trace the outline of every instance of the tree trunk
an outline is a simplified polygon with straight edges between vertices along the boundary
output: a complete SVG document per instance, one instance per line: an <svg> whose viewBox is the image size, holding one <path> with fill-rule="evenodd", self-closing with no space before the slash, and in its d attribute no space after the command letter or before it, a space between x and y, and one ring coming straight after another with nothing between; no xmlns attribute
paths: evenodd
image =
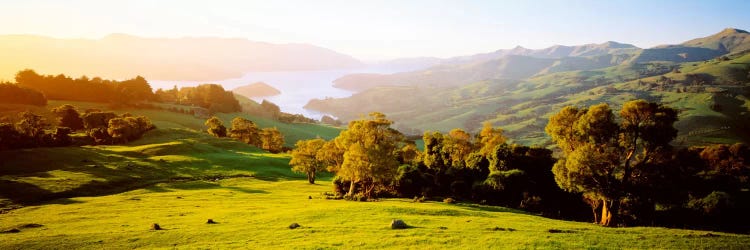
<svg viewBox="0 0 750 250"><path fill-rule="evenodd" d="M608 200L604 199L603 201L600 225L609 227L616 226L617 213L619 209L619 203L618 199Z"/></svg>
<svg viewBox="0 0 750 250"><path fill-rule="evenodd" d="M308 173L307 176L309 184L314 184L315 181L314 172L312 173Z"/></svg>
<svg viewBox="0 0 750 250"><path fill-rule="evenodd" d="M598 209L598 205L597 207L593 207L592 205L592 210L594 221L593 219L594 223L598 223L599 221L598 214L596 210Z"/></svg>
<svg viewBox="0 0 750 250"><path fill-rule="evenodd" d="M355 181L352 180L350 183L350 187L348 192L347 195L348 196L353 196L355 188Z"/></svg>

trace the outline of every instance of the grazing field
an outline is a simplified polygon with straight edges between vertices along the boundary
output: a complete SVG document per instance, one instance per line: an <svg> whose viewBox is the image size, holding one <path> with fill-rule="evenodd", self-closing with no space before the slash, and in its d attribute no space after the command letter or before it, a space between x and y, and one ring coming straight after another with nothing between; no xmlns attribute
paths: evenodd
<svg viewBox="0 0 750 250"><path fill-rule="evenodd" d="M473 249L496 248L656 248L679 249L714 248L743 248L750 245L750 236L715 232L645 227L627 228L604 228L590 223L555 220L502 207L434 202L415 203L408 199L384 199L372 202L358 202L323 199L321 193L332 190L329 175L323 175L315 185L307 184L303 174L293 174L287 164L290 156L269 154L234 140L214 138L189 128L161 128L150 132L142 139L126 145L27 149L0 152L0 190L5 210L0 216L0 249L141 248L205 248L220 249L243 248L404 248L421 249L452 248ZM411 228L399 230L390 229L392 219L403 219ZM163 230L151 230L153 223L158 223ZM291 223L298 223L302 227L290 229ZM217 224L206 224L210 218Z"/></svg>
<svg viewBox="0 0 750 250"><path fill-rule="evenodd" d="M3 231L17 229L21 232L0 234L0 249L107 248L206 248L219 249L242 248L305 248L386 248L438 249L449 248L475 249L496 248L582 248L700 249L705 248L728 249L744 248L750 244L750 236L702 231L642 227L634 228L606 228L588 223L554 220L498 207L430 202L416 203L403 199L386 199L374 202L357 202L319 199L319 193L330 190L329 182L311 185L301 180L284 180L272 181L253 178L235 178L216 181L195 181L164 183L115 195L57 200L44 205L22 208L0 216ZM390 229L389 223L393 219L403 219L411 228L399 230ZM164 230L150 230L152 223L158 223ZM291 223L298 223L301 227L289 230ZM217 224L206 224L210 218ZM274 168L270 166L256 166L256 168Z"/></svg>

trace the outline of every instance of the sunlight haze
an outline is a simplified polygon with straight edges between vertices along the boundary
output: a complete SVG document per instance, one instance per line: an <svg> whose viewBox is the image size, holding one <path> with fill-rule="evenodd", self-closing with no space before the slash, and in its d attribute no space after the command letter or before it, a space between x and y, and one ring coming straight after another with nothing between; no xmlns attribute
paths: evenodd
<svg viewBox="0 0 750 250"><path fill-rule="evenodd" d="M64 38L83 38L98 39L112 33L123 33L148 37L237 37L273 43L308 43L328 48L366 61L373 60L423 56L449 57L512 48L519 45L528 48L539 49L557 44L572 45L603 42L612 40L645 48L661 44L672 44L685 41L695 34L707 35L727 27L724 23L734 23L740 28L750 26L750 20L746 14L750 7L749 1L486 1L214 1L87 1L83 0L63 1L32 0L3 3L0 12L0 34L33 34Z"/></svg>

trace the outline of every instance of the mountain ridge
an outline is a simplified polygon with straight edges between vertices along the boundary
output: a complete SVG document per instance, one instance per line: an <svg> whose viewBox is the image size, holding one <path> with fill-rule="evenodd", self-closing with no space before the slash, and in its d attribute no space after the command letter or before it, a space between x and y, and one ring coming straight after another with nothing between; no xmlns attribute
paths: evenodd
<svg viewBox="0 0 750 250"><path fill-rule="evenodd" d="M628 100L645 99L662 103L683 110L676 126L680 131L677 143L681 145L700 145L707 143L720 143L750 142L750 71L750 50L738 50L750 42L731 37L743 37L748 34L738 30L725 30L713 35L690 40L682 44L655 47L624 53L620 51L598 56L566 57L555 59L517 55L507 56L494 60L453 64L440 64L424 70L384 75L350 75L337 79L335 86L362 87L352 97L309 101L306 108L332 114L345 121L373 111L381 111L394 120L397 127L412 134L421 134L415 128L445 132L453 128L462 128L468 131L476 131L482 122L488 122L501 127L520 142L529 145L548 145L549 141L543 132L549 113L568 105L588 106L603 102L615 107ZM721 50L695 46L694 41L733 42L733 50ZM537 62L524 66L526 71L514 69L522 63ZM516 52L524 51L523 47L515 47ZM561 45L553 49L564 49Z"/></svg>
<svg viewBox="0 0 750 250"><path fill-rule="evenodd" d="M276 44L252 41L244 38L192 37L182 38L153 38L114 33L98 39L72 39L33 35L0 35L0 53L13 60L0 61L0 78L11 79L16 72L25 68L32 68L41 73L52 72L68 72L73 75L94 75L117 79L130 77L134 74L139 74L149 79L164 80L209 81L241 77L244 73L252 71L285 71L347 69L363 67L363 63L353 57L325 48L307 44Z"/></svg>

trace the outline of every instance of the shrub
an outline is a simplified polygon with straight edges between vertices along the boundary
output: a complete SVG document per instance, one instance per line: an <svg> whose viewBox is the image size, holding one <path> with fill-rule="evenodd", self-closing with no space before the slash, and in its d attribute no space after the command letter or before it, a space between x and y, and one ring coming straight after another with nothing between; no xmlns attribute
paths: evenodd
<svg viewBox="0 0 750 250"><path fill-rule="evenodd" d="M452 198L448 197L450 198L445 198L443 201L444 203L453 204L457 202Z"/></svg>

